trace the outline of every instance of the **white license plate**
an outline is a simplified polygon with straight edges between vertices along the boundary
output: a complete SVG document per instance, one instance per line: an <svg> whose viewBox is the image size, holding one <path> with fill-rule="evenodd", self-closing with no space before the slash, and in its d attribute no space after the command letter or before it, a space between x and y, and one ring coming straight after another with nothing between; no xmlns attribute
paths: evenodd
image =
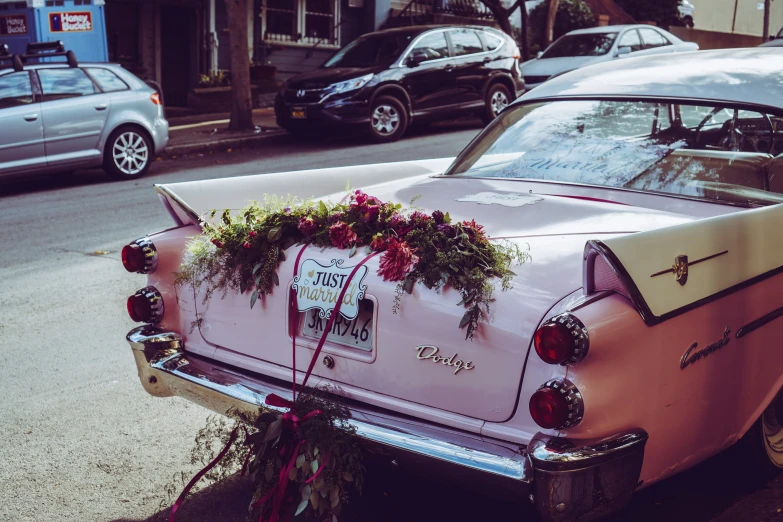
<svg viewBox="0 0 783 522"><path fill-rule="evenodd" d="M361 310L356 319L348 320L340 314L335 318L330 331L327 335L327 341L350 347L368 351L372 350L373 310ZM320 340L328 319L320 318L317 310L310 310L305 314L302 332L304 336Z"/></svg>

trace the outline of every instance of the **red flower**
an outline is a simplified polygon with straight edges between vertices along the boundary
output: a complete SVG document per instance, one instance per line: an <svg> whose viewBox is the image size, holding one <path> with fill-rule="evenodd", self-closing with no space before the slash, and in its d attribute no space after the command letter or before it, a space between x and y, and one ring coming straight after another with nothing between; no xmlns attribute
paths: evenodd
<svg viewBox="0 0 783 522"><path fill-rule="evenodd" d="M255 237L259 234L255 231L252 230L248 232L248 236L252 238L253 237Z"/></svg>
<svg viewBox="0 0 783 522"><path fill-rule="evenodd" d="M248 249L252 248L252 246L250 242L246 242L243 244L243 248Z"/></svg>
<svg viewBox="0 0 783 522"><path fill-rule="evenodd" d="M210 241L218 248L222 248L224 247L224 243L216 238L214 238Z"/></svg>
<svg viewBox="0 0 783 522"><path fill-rule="evenodd" d="M357 206L361 206L364 205L368 198L368 196L360 190L356 190L352 198Z"/></svg>
<svg viewBox="0 0 783 522"><path fill-rule="evenodd" d="M370 244L370 248L375 251L384 251L386 248L386 240L381 232L374 235Z"/></svg>
<svg viewBox="0 0 783 522"><path fill-rule="evenodd" d="M403 215L399 214L394 214L389 221L389 225L399 234L402 230L408 227L408 221Z"/></svg>
<svg viewBox="0 0 783 522"><path fill-rule="evenodd" d="M316 232L318 227L312 218L308 217L302 217L299 221L297 226L299 231L306 236L310 236Z"/></svg>
<svg viewBox="0 0 783 522"><path fill-rule="evenodd" d="M380 211L379 206L375 205L369 205L361 209L361 218L366 222L374 222L378 218Z"/></svg>
<svg viewBox="0 0 783 522"><path fill-rule="evenodd" d="M405 241L401 241L395 238L391 238L386 244L386 250L379 263L378 274L382 276L385 281L402 281L408 272L412 271L418 261L413 249Z"/></svg>
<svg viewBox="0 0 783 522"><path fill-rule="evenodd" d="M441 224L445 223L445 215L442 211L438 210L436 210L432 213L432 217L437 224Z"/></svg>
<svg viewBox="0 0 783 522"><path fill-rule="evenodd" d="M358 238L356 234L346 222L339 221L330 226L329 232L329 236L332 243L335 247L342 249L347 248L355 244Z"/></svg>
<svg viewBox="0 0 783 522"><path fill-rule="evenodd" d="M463 227L469 228L472 229L478 233L482 233L484 227L482 225L478 225L473 218L471 221L463 221L462 223Z"/></svg>

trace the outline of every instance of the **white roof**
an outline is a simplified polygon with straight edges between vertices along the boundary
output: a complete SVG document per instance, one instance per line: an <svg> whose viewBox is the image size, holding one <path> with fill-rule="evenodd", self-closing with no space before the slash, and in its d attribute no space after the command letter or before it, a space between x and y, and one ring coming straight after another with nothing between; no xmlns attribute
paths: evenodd
<svg viewBox="0 0 783 522"><path fill-rule="evenodd" d="M592 98L675 98L748 104L783 109L783 48L750 48L723 50L688 52L618 59L578 69L548 81L522 96L520 102L527 102L539 99L569 97Z"/></svg>

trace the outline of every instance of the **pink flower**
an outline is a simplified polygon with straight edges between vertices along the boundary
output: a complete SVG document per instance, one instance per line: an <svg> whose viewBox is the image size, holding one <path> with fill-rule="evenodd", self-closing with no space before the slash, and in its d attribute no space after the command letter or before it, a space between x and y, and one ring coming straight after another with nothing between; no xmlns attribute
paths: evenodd
<svg viewBox="0 0 783 522"><path fill-rule="evenodd" d="M395 214L390 218L389 223L390 227L399 233L402 230L408 227L408 223L406 218L400 214Z"/></svg>
<svg viewBox="0 0 783 522"><path fill-rule="evenodd" d="M252 230L248 232L248 236L252 238L253 237L255 237L259 234L255 231Z"/></svg>
<svg viewBox="0 0 783 522"><path fill-rule="evenodd" d="M252 248L252 246L250 242L246 242L243 244L243 248L248 249Z"/></svg>
<svg viewBox="0 0 783 522"><path fill-rule="evenodd" d="M360 190L356 190L352 198L354 201L356 206L360 206L364 205L368 198L368 196Z"/></svg>
<svg viewBox="0 0 783 522"><path fill-rule="evenodd" d="M391 238L386 244L386 250L379 263L378 274L382 276L385 281L401 281L405 278L406 274L413 270L418 260L412 248L404 241L399 240L395 238Z"/></svg>
<svg viewBox="0 0 783 522"><path fill-rule="evenodd" d="M299 231L306 236L310 236L316 232L318 227L314 220L309 217L302 217L299 221L297 226Z"/></svg>
<svg viewBox="0 0 783 522"><path fill-rule="evenodd" d="M366 222L374 222L378 218L380 211L379 206L375 205L368 205L363 208L361 212L361 218Z"/></svg>
<svg viewBox="0 0 783 522"><path fill-rule="evenodd" d="M410 218L411 222L425 222L433 219L431 216L418 211L417 211L412 214Z"/></svg>
<svg viewBox="0 0 783 522"><path fill-rule="evenodd" d="M342 249L347 248L355 244L358 238L356 234L346 222L339 221L330 226L329 232L329 236L332 243L335 247Z"/></svg>
<svg viewBox="0 0 783 522"><path fill-rule="evenodd" d="M381 232L374 235L370 244L370 248L375 251L384 251L386 248L386 240Z"/></svg>

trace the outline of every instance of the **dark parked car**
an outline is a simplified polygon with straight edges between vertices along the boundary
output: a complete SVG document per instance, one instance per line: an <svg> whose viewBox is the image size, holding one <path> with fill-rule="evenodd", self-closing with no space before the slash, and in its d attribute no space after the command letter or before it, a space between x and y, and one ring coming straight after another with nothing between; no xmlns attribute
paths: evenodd
<svg viewBox="0 0 783 522"><path fill-rule="evenodd" d="M463 26L419 26L385 30L365 35L347 45L317 70L297 75L288 79L276 99L275 108L278 125L295 134L312 133L339 126L365 128L374 141L387 142L399 139L412 121L420 122L472 112L480 115L488 122L525 90L518 65L519 49L506 34L492 28Z"/></svg>

